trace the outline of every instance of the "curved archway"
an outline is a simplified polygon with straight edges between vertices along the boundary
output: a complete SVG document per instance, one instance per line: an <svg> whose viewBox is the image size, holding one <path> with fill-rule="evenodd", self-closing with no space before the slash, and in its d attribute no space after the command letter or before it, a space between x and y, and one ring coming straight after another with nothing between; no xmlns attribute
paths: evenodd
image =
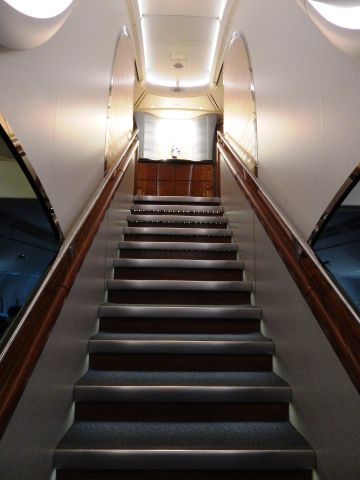
<svg viewBox="0 0 360 480"><path fill-rule="evenodd" d="M8 49L21 50L30 49L41 45L48 41L62 26L70 14L76 3L76 0L58 0L54 1L42 0L38 0L30 2L23 0L0 0L0 46Z"/></svg>

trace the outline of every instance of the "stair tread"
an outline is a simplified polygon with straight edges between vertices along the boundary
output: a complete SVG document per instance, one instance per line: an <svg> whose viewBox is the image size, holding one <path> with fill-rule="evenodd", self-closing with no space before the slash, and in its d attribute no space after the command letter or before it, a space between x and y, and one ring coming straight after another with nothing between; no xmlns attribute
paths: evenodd
<svg viewBox="0 0 360 480"><path fill-rule="evenodd" d="M252 282L244 281L229 281L225 280L223 281L201 280L203 281L195 280L146 280L138 279L134 280L110 279L106 281L107 289L115 290L115 289L138 290L177 290L192 291L196 290L217 291L251 291Z"/></svg>
<svg viewBox="0 0 360 480"><path fill-rule="evenodd" d="M280 451L278 450L312 451L310 446L289 422L108 422L84 421L75 423L65 435L58 447L57 451L66 450L84 450L88 449L105 450L129 450L185 449L222 451L230 449L239 450Z"/></svg>
<svg viewBox="0 0 360 480"><path fill-rule="evenodd" d="M272 343L272 340L264 336L259 332L240 334L166 334L136 333L132 334L126 333L118 333L100 332L92 337L92 340L103 340L136 341L171 342L171 341L178 342L206 342L217 343L215 342L228 343L261 342L265 342Z"/></svg>
<svg viewBox="0 0 360 480"><path fill-rule="evenodd" d="M126 219L130 222L134 222L141 223L145 222L160 223L186 223L193 224L191 223L222 224L228 224L228 219L224 216L213 216L199 215L195 216L183 215L160 215L155 214L151 215L147 215L143 214L139 215L133 214L129 214Z"/></svg>
<svg viewBox="0 0 360 480"><path fill-rule="evenodd" d="M230 305L212 306L172 305L149 305L145 304L141 305L120 305L113 303L105 303L99 306L99 317L131 317L136 318L140 317L145 318L164 318L168 317L173 318L199 318L208 319L249 318L260 319L262 315L262 309L251 305L246 305L236 306Z"/></svg>
<svg viewBox="0 0 360 480"><path fill-rule="evenodd" d="M219 205L218 206L212 205L195 205L173 204L142 204L138 203L130 206L130 211L162 211L166 212L170 211L175 213L190 212L217 212L221 215L224 211L224 207Z"/></svg>
<svg viewBox="0 0 360 480"><path fill-rule="evenodd" d="M188 228L166 227L123 227L123 234L136 234L163 235L204 236L202 235L210 236L231 237L233 233L231 229L224 229L196 228Z"/></svg>
<svg viewBox="0 0 360 480"><path fill-rule="evenodd" d="M113 267L123 267L160 268L200 269L225 269L229 270L236 269L243 269L244 265L244 261L232 260L201 260L179 259L137 259L117 258L113 260Z"/></svg>
<svg viewBox="0 0 360 480"><path fill-rule="evenodd" d="M162 353L199 354L203 353L220 354L266 354L271 355L274 351L274 345L272 341L258 333L238 335L217 335L170 334L125 334L105 332L100 332L89 340L89 349L91 353Z"/></svg>
<svg viewBox="0 0 360 480"><path fill-rule="evenodd" d="M250 387L261 388L274 387L288 389L290 388L286 382L272 372L221 372L211 371L207 372L155 371L101 371L92 369L87 371L79 381L77 387L87 386L91 385L98 386L120 386L149 387L153 386L160 387L209 387L216 386L246 388Z"/></svg>
<svg viewBox="0 0 360 480"><path fill-rule="evenodd" d="M119 241L119 249L140 249L147 250L151 249L156 250L184 250L191 251L189 250L216 251L238 251L238 245L233 243L216 242L212 243L198 242L158 242L152 241L148 242L144 241Z"/></svg>

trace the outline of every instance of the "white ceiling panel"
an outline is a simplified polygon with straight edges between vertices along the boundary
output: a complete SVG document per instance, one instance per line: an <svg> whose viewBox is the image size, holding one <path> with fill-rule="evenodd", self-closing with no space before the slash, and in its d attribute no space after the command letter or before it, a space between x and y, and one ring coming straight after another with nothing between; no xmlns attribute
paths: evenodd
<svg viewBox="0 0 360 480"><path fill-rule="evenodd" d="M154 93L163 92L175 94L180 91L182 96L186 91L195 96L201 92L207 92L213 87L219 71L219 53L222 47L221 39L228 27L229 13L235 0L129 0L135 5L133 9L135 13L134 23L141 32L141 45L144 52L140 54L141 62L140 78L145 89Z"/></svg>
<svg viewBox="0 0 360 480"><path fill-rule="evenodd" d="M204 17L187 17L165 16L147 16L143 18L143 23L148 40L152 41L153 40L173 40L184 41L188 40L205 41L205 43L212 41L219 21L216 19Z"/></svg>
<svg viewBox="0 0 360 480"><path fill-rule="evenodd" d="M199 16L218 17L221 8L224 0L183 0L179 1L171 0L139 0L141 10L143 15L172 15Z"/></svg>

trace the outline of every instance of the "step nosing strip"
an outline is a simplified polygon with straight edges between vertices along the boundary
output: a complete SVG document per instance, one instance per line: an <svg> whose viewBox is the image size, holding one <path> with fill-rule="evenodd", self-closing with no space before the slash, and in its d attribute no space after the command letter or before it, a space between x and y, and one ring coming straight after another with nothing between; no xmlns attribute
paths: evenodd
<svg viewBox="0 0 360 480"><path fill-rule="evenodd" d="M210 319L219 318L220 313L224 319L238 319L247 318L260 319L262 316L262 309L251 305L235 306L224 305L220 307L218 305L212 306L197 306L175 305L164 305L162 306L150 304L139 305L135 304L121 305L111 303L99 305L99 316L118 316L133 317L146 316L150 319L155 318L166 318L170 315L173 318L188 318L193 314L193 318Z"/></svg>
<svg viewBox="0 0 360 480"><path fill-rule="evenodd" d="M202 281L196 280L132 280L110 279L106 283L107 289L112 290L158 290L201 291L231 291L235 292L240 291L251 291L252 283L247 281L230 281L226 280L222 281L212 281L206 280Z"/></svg>
<svg viewBox="0 0 360 480"><path fill-rule="evenodd" d="M208 269L243 270L245 262L237 260L214 260L180 259L138 259L116 258L112 260L114 268L119 267L128 267L135 268L139 267L154 268L166 268L197 269Z"/></svg>
<svg viewBox="0 0 360 480"><path fill-rule="evenodd" d="M170 250L193 251L229 251L234 252L238 251L238 245L233 243L217 242L208 243L206 242L166 242L144 241L120 241L119 246L120 250L126 249L147 250Z"/></svg>

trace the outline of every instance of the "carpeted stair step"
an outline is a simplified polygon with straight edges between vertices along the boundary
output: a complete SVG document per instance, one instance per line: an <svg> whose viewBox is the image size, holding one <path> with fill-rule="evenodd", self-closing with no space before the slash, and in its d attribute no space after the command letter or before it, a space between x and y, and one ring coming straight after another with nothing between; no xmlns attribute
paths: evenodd
<svg viewBox="0 0 360 480"><path fill-rule="evenodd" d="M140 215L136 214L131 214L127 216L129 228L131 226L155 227L154 226L160 227L162 226L166 227L173 226L180 228L198 227L203 228L226 228L228 223L227 217L223 216L190 215L172 214L167 215L155 214L144 214Z"/></svg>
<svg viewBox="0 0 360 480"><path fill-rule="evenodd" d="M273 342L257 333L238 335L231 339L227 336L183 334L125 334L101 332L89 341L89 363L91 368L105 370L136 370L147 371L151 370L172 371L268 371L272 369Z"/></svg>
<svg viewBox="0 0 360 480"><path fill-rule="evenodd" d="M227 469L231 470L238 469L283 469L304 470L314 468L314 452L308 444L288 422L95 422L85 422L77 421L70 429L63 438L55 452L54 460L56 469L105 469L109 470L126 469L138 470L155 469Z"/></svg>
<svg viewBox="0 0 360 480"><path fill-rule="evenodd" d="M288 420L288 403L291 397L291 388L272 372L157 372L126 372L89 370L75 387L75 416L77 420L130 421L144 421L150 416L153 421L279 421Z"/></svg>
<svg viewBox="0 0 360 480"><path fill-rule="evenodd" d="M177 204L169 205L139 204L135 204L130 207L131 214L136 215L150 215L154 214L159 215L174 215L207 216L222 216L224 212L224 208L222 206L208 205L191 205Z"/></svg>

